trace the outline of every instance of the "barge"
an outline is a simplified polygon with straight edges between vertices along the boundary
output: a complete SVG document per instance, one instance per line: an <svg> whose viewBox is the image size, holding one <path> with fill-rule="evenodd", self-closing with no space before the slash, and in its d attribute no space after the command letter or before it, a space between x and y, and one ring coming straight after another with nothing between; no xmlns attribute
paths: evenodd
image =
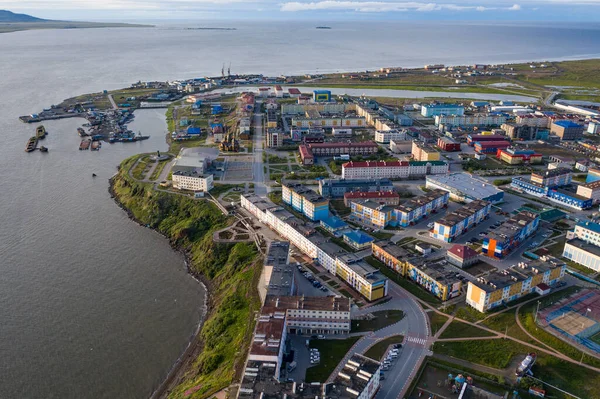
<svg viewBox="0 0 600 399"><path fill-rule="evenodd" d="M33 136L32 138L31 136L27 143L25 149L26 152L30 152L34 151L37 147L38 140L37 137Z"/></svg>

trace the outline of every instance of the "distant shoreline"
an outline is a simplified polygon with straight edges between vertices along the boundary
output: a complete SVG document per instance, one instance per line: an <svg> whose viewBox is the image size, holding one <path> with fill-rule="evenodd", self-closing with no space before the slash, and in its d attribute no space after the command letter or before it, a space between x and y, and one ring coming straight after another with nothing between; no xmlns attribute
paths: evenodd
<svg viewBox="0 0 600 399"><path fill-rule="evenodd" d="M87 29L110 28L141 28L154 27L154 25L131 24L125 23L105 23L69 21L39 21L37 22L0 22L0 33L6 33L30 30L53 29Z"/></svg>

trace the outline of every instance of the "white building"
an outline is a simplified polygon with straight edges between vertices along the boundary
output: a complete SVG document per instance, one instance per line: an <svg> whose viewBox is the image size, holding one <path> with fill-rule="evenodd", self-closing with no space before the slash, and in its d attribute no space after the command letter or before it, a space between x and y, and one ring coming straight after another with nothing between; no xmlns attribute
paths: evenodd
<svg viewBox="0 0 600 399"><path fill-rule="evenodd" d="M567 240L563 252L563 257L587 267L595 271L600 271L600 224L589 222L581 222L576 225L574 230L567 233Z"/></svg>
<svg viewBox="0 0 600 399"><path fill-rule="evenodd" d="M410 153L412 149L412 141L409 140L405 141L400 141L390 140L390 150L395 153Z"/></svg>
<svg viewBox="0 0 600 399"><path fill-rule="evenodd" d="M189 155L184 155L177 156L177 158L171 170L173 173L178 172L190 172L196 174L203 174L207 166L208 162L207 158L199 156Z"/></svg>
<svg viewBox="0 0 600 399"><path fill-rule="evenodd" d="M435 117L435 122L436 126L442 125L446 126L450 125L459 127L482 126L491 126L496 125L500 126L506 122L507 118L501 115L470 115L466 116L464 115L460 116L456 115L439 115Z"/></svg>
<svg viewBox="0 0 600 399"><path fill-rule="evenodd" d="M342 165L342 178L347 179L362 179L366 178L373 179L379 178L402 179L407 179L411 177L428 175L433 174L443 174L448 172L449 168L448 164L442 161L394 161L390 162L384 161L373 161L355 162L351 161Z"/></svg>
<svg viewBox="0 0 600 399"><path fill-rule="evenodd" d="M350 128L346 128L334 127L332 130L333 137L334 136L352 136L352 129Z"/></svg>
<svg viewBox="0 0 600 399"><path fill-rule="evenodd" d="M594 121L593 121L589 123L587 131L590 134L600 134L600 122Z"/></svg>
<svg viewBox="0 0 600 399"><path fill-rule="evenodd" d="M406 131L394 130L379 130L375 132L375 136L374 138L376 142L381 143L390 143L390 141L394 141L394 142L406 140Z"/></svg>
<svg viewBox="0 0 600 399"><path fill-rule="evenodd" d="M182 171L177 171L172 174L173 188L184 190L208 192L213 188L213 175L203 175L192 172Z"/></svg>

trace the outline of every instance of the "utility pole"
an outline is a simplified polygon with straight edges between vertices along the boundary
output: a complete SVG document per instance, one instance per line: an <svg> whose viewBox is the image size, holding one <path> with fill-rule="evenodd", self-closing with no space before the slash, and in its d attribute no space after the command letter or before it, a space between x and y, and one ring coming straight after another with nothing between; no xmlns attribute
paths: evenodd
<svg viewBox="0 0 600 399"><path fill-rule="evenodd" d="M536 312L534 320L535 323L537 323L538 313L539 311L540 301L537 301L537 305Z"/></svg>

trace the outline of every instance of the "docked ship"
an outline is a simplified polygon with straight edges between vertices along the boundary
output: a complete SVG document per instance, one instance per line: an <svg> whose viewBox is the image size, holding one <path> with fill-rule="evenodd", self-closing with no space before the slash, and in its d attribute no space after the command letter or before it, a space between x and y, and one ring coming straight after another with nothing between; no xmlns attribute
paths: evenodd
<svg viewBox="0 0 600 399"><path fill-rule="evenodd" d="M83 128L79 127L78 126L77 131L80 137L83 137L88 136L88 135Z"/></svg>
<svg viewBox="0 0 600 399"><path fill-rule="evenodd" d="M140 131L137 136L132 131L128 131L126 132L112 135L109 139L110 144L111 143L120 142L133 142L145 140L150 138L150 136L142 136Z"/></svg>
<svg viewBox="0 0 600 399"><path fill-rule="evenodd" d="M48 148L44 146L40 146L39 150L42 152L46 153L47 151L48 153Z"/></svg>
<svg viewBox="0 0 600 399"><path fill-rule="evenodd" d="M80 145L79 150L87 150L91 147L90 146L91 141L86 139L85 139L81 141Z"/></svg>
<svg viewBox="0 0 600 399"><path fill-rule="evenodd" d="M33 136L32 138L31 136L26 145L25 151L27 152L31 152L35 150L36 149L38 140L37 137Z"/></svg>
<svg viewBox="0 0 600 399"><path fill-rule="evenodd" d="M47 131L46 131L44 126L42 125L41 125L36 128L36 135L37 139L44 139L47 134Z"/></svg>
<svg viewBox="0 0 600 399"><path fill-rule="evenodd" d="M101 142L99 141L92 141L91 146L91 150L94 151L98 151L101 147Z"/></svg>
<svg viewBox="0 0 600 399"><path fill-rule="evenodd" d="M524 376L530 373L531 368L535 363L537 357L536 353L532 353L534 352L528 354L524 360L520 363L516 370L516 375L520 377Z"/></svg>

